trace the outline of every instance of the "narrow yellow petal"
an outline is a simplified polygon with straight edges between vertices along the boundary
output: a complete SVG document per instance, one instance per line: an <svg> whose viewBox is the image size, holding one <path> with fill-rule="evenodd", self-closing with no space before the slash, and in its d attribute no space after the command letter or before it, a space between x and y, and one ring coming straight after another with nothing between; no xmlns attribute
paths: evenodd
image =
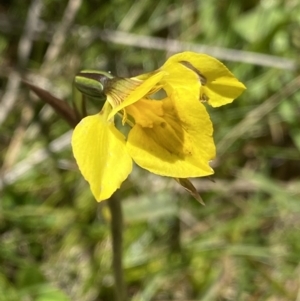
<svg viewBox="0 0 300 301"><path fill-rule="evenodd" d="M128 176L132 169L132 161L126 150L124 136L116 129L112 123L107 122L105 114L100 114L89 116L83 119L76 127L73 133L72 140L72 144L73 152L80 170L85 179L89 182L91 190L97 201L101 201L107 199L119 188L121 184Z"/></svg>
<svg viewBox="0 0 300 301"><path fill-rule="evenodd" d="M178 178L198 177L213 174L213 170L209 165L209 161L215 157L215 146L212 136L213 128L208 114L202 103L193 99L193 95L183 90L174 90L170 98L163 99L163 116L157 116L152 127L145 127L145 124L138 122L131 130L128 137L127 146L129 153L135 162L143 168L160 175ZM151 107L151 100L148 104L150 111Z"/></svg>
<svg viewBox="0 0 300 301"><path fill-rule="evenodd" d="M165 72L157 72L157 73L147 79L139 86L130 93L120 104L113 108L108 117L108 120L112 118L115 114L124 108L136 102L142 98L150 92L162 78L165 74ZM108 101L110 96L108 94Z"/></svg>
<svg viewBox="0 0 300 301"><path fill-rule="evenodd" d="M114 78L106 81L106 86L104 91L107 97L107 101L110 103L113 108L119 106L128 96L131 92L137 89L139 85L140 85L144 82L143 81L138 79L124 78Z"/></svg>

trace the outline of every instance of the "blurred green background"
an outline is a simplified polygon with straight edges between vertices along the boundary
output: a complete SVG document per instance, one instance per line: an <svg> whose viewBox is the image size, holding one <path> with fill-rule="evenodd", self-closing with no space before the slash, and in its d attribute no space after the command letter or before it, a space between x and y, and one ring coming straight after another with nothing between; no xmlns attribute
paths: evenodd
<svg viewBox="0 0 300 301"><path fill-rule="evenodd" d="M111 268L112 251L109 228L110 219L106 203L96 203L75 164L70 147L70 127L20 81L23 77L69 103L72 99L72 82L75 74L82 69L106 70L121 76L132 76L156 69L173 53L189 49L217 56L247 87L247 91L232 104L216 109L208 108L214 123L218 155L213 164L215 171L213 182L205 178L193 180L207 206L202 206L172 180L153 175L136 167L116 195L121 198L125 217L124 236L124 267L130 300L138 301L157 300L227 300L258 301L300 300L300 95L300 80L297 69L300 46L300 3L296 0L265 0L257 1L221 0L175 0L149 1L116 0L106 1L56 0L8 1L1 0L0 6L0 301L104 301L113 300L113 278ZM89 103L88 112L98 112L99 104Z"/></svg>

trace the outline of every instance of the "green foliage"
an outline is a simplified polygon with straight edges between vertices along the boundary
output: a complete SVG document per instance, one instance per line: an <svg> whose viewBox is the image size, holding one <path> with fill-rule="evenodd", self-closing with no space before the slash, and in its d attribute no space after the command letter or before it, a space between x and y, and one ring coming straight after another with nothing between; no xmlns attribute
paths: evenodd
<svg viewBox="0 0 300 301"><path fill-rule="evenodd" d="M93 199L86 183L77 171L68 140L62 137L69 129L68 125L24 85L12 74L14 70L36 85L71 103L73 78L81 69L94 69L110 71L115 75L126 76L147 72L157 68L172 51L151 38L175 39L180 43L186 42L221 47L221 53L229 49L246 50L238 61L234 51L223 61L249 89L233 104L217 109L208 108L215 126L215 136L219 155L213 163L216 173L212 180L202 179L193 181L207 206L202 206L181 189L175 181L148 174L136 168L119 192L125 215L125 240L124 253L125 275L131 300L137 301L156 300L239 300L243 301L266 300L295 300L299 299L300 223L300 186L299 81L297 67L300 44L299 3L295 1L241 1L235 0L213 1L158 1L154 8L151 0L139 1L116 0L106 1L83 1L74 19L69 24L63 13L67 6L67 1L2 1L0 5L0 283L0 301L23 301L112 300L113 290L111 263L112 252L109 228L110 217L105 203L97 204ZM37 17L39 22L32 29L28 24L35 19L28 11L43 2ZM273 55L268 66L264 66L252 55L259 53ZM294 69L287 63L281 68L274 67L280 58L296 60ZM64 23L66 31L60 44L57 29L60 22ZM101 104L90 100L87 112L97 112ZM55 44L59 51L51 58L47 52ZM141 35L137 42L126 33ZM143 46L146 39L153 49ZM253 63L246 63L250 56ZM11 110L5 110L12 103Z"/></svg>

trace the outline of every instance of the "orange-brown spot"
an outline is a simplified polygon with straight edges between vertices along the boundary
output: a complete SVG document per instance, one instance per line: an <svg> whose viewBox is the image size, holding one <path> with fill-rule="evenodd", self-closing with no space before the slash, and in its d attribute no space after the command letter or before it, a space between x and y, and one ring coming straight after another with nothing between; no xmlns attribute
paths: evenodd
<svg viewBox="0 0 300 301"><path fill-rule="evenodd" d="M167 124L165 122L161 122L160 125L162 128L165 128Z"/></svg>
<svg viewBox="0 0 300 301"><path fill-rule="evenodd" d="M200 101L202 102L206 102L209 101L209 97L205 94L203 93L200 97Z"/></svg>

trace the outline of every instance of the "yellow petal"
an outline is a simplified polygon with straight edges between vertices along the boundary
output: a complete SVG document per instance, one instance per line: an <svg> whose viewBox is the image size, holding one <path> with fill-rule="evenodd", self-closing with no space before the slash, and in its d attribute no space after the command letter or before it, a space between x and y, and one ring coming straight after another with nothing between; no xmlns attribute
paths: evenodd
<svg viewBox="0 0 300 301"><path fill-rule="evenodd" d="M140 85L144 82L143 81L138 79L124 78L115 78L111 79L108 79L106 82L105 93L107 97L107 101L110 103L113 108L116 107L122 103L128 96L131 92L137 89L139 85Z"/></svg>
<svg viewBox="0 0 300 301"><path fill-rule="evenodd" d="M127 146L129 153L135 162L142 167L154 173L175 178L183 178L204 176L213 174L213 170L209 165L209 161L215 157L215 146L212 136L213 128L208 114L202 103L193 99L193 95L181 90L174 90L171 96L163 101L163 116L157 116L152 128L147 127L142 123L136 123L130 132L128 137ZM148 104L150 111L151 105L151 100Z"/></svg>
<svg viewBox="0 0 300 301"><path fill-rule="evenodd" d="M208 103L214 107L216 107L230 103L242 93L246 89L244 85L236 79L232 73L218 60L208 55L191 52L184 52L172 55L160 69L166 71L171 69L173 65L180 64L197 75L202 87L199 97L201 100L208 101Z"/></svg>
<svg viewBox="0 0 300 301"><path fill-rule="evenodd" d="M157 73L147 79L129 94L120 104L113 108L108 117L108 120L112 118L115 114L124 108L136 102L142 98L151 91L162 78L165 74L165 72L157 72ZM109 94L108 96L108 101L109 99Z"/></svg>
<svg viewBox="0 0 300 301"><path fill-rule="evenodd" d="M201 92L200 99L201 100L205 101L213 107L218 107L232 102L236 98L246 89L244 85L240 82L235 79L229 78L224 76L224 77L218 79L212 82L207 84L207 86L204 86Z"/></svg>
<svg viewBox="0 0 300 301"><path fill-rule="evenodd" d="M162 78L161 83L168 94L171 94L173 89L180 89L187 90L192 93L197 97L200 93L201 83L197 74L184 66L183 64L177 63L171 63L173 64L164 65L161 69L168 73Z"/></svg>
<svg viewBox="0 0 300 301"><path fill-rule="evenodd" d="M146 127L153 128L154 125L165 121L162 118L164 114L163 106L163 102L161 101L152 100L148 99L141 99L141 100L132 105L128 106L126 109L126 113L130 115L134 118L135 123L137 123L143 127Z"/></svg>
<svg viewBox="0 0 300 301"><path fill-rule="evenodd" d="M76 127L73 133L72 140L72 144L73 152L80 170L85 179L89 182L91 190L97 201L101 201L109 198L127 177L132 169L132 161L126 150L124 136L116 129L112 123L107 122L105 114L100 114L89 116L83 119Z"/></svg>

